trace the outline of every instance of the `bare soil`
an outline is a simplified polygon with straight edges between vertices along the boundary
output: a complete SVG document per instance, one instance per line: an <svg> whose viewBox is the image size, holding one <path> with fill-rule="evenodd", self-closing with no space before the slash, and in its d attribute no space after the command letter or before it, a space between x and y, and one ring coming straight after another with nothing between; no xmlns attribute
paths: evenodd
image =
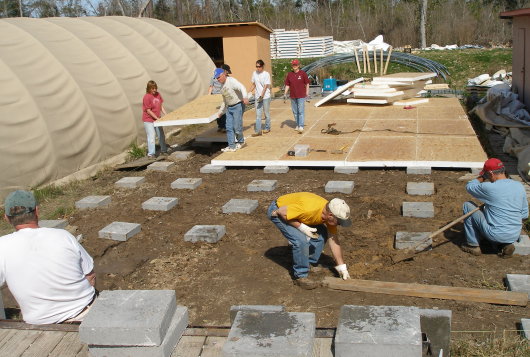
<svg viewBox="0 0 530 357"><path fill-rule="evenodd" d="M486 254L476 257L462 252L458 246L463 240L463 225L459 224L435 238L436 249L416 255L414 260L392 265L393 243L396 231L432 232L460 216L462 202L472 199L465 191L465 181L459 180L467 171L433 170L432 175L407 175L404 169L363 169L353 175L335 174L332 169L296 168L283 175L264 174L262 168L230 168L222 174L200 174L199 169L219 153L220 146L191 148L190 143L196 132L207 126L184 130L170 140L180 144L178 150L193 149L196 155L178 163L170 172L104 170L97 177L70 186L65 195L43 203L43 219L60 205L68 205L90 194L112 194L112 202L108 208L74 212L67 220L84 236L83 245L94 258L98 289L172 289L176 291L178 303L190 308L190 324L194 326L229 326L229 310L232 305L256 304L261 305L284 305L288 311L303 311L316 313L318 327L336 327L340 307L345 304L362 305L401 305L453 310L452 330L465 331L514 329L521 318L529 318L530 307L499 306L492 304L339 291L323 288L307 291L293 285L290 269L291 257L287 242L266 216L266 208L277 196L298 191L309 191L330 199L337 195L324 193L324 186L330 180L354 180L355 188L352 194L339 196L348 202L352 210L353 227L339 229L346 263L353 278L375 280L504 290L503 279L507 273L530 274L528 257L516 256L510 259L501 259L485 246ZM216 244L184 242L183 235L196 224L217 224L226 226L226 235ZM98 238L98 231L113 221L133 222L142 224L142 231L125 243ZM402 217L401 206L404 201L433 201L436 215L431 219ZM222 206L233 198L259 200L259 207L251 214L222 214ZM168 212L142 211L141 203L154 196L177 197L180 203ZM406 182L434 182L436 192L434 196L410 196L406 194ZM247 192L247 185L254 179L278 179L278 188L272 192ZM195 190L172 190L170 183L181 178L203 177L203 184ZM113 183L125 176L146 176L146 183L136 189L116 189ZM324 267L310 274L316 278L335 276L334 270ZM328 246L320 262L325 266L334 266ZM7 297L6 306L14 306L14 302Z"/></svg>

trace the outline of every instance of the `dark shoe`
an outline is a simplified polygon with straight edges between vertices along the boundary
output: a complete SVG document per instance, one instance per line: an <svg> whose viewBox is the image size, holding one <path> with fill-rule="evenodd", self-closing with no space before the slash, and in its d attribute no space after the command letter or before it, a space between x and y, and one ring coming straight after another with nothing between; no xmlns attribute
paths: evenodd
<svg viewBox="0 0 530 357"><path fill-rule="evenodd" d="M251 136L253 137L262 136L262 132L261 131L257 133L253 133Z"/></svg>
<svg viewBox="0 0 530 357"><path fill-rule="evenodd" d="M515 248L514 244L507 244L503 246L498 254L501 258L510 258L512 257L515 250Z"/></svg>
<svg viewBox="0 0 530 357"><path fill-rule="evenodd" d="M217 128L217 132L222 132L223 130L223 128Z"/></svg>
<svg viewBox="0 0 530 357"><path fill-rule="evenodd" d="M472 255L477 256L481 255L482 254L481 250L479 246L473 246L465 244L460 247L462 251L463 251Z"/></svg>
<svg viewBox="0 0 530 357"><path fill-rule="evenodd" d="M263 129L263 134L271 133L270 132L270 130L269 129L265 129L264 131Z"/></svg>
<svg viewBox="0 0 530 357"><path fill-rule="evenodd" d="M301 287L303 289L307 290L311 290L316 288L320 285L318 283L306 277L302 277L304 278L299 278L295 280L294 279L294 284Z"/></svg>

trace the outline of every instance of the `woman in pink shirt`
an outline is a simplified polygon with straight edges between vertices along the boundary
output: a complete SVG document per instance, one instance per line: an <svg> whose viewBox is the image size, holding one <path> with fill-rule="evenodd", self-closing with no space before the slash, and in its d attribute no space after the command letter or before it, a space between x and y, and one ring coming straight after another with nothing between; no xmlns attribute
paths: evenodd
<svg viewBox="0 0 530 357"><path fill-rule="evenodd" d="M151 80L147 84L146 93L143 98L143 111L142 118L147 137L148 154L148 158L154 158L156 153L155 142L155 132L159 139L159 141L161 154L167 154L167 145L166 145L164 132L162 127L155 127L154 122L160 118L162 114L166 115L166 112L163 106L163 99L161 95L157 90L157 85L155 81Z"/></svg>

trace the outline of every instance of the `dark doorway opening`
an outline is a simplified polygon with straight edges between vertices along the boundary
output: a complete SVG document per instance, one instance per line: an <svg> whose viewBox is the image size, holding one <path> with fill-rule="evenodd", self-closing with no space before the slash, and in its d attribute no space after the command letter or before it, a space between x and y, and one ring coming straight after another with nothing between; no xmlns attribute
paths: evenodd
<svg viewBox="0 0 530 357"><path fill-rule="evenodd" d="M224 63L223 45L222 41L222 37L211 37L209 38L198 38L194 39L207 53L218 68Z"/></svg>

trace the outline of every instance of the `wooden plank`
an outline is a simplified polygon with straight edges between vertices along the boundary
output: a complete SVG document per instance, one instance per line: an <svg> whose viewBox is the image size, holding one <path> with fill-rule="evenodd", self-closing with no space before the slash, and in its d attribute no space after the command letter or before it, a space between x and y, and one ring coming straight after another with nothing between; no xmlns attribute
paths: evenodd
<svg viewBox="0 0 530 357"><path fill-rule="evenodd" d="M199 97L192 101L167 114L160 119L154 122L154 126L182 125L195 124L208 123L216 119L216 115L217 109L223 101L222 96L219 94L215 95L206 95Z"/></svg>
<svg viewBox="0 0 530 357"><path fill-rule="evenodd" d="M171 355L171 357L199 357L203 348L206 338L205 336L182 336L175 349Z"/></svg>
<svg viewBox="0 0 530 357"><path fill-rule="evenodd" d="M79 339L78 334L79 333L69 332L65 334L65 335L57 345L54 350L50 353L48 357L76 357L81 350L83 345Z"/></svg>
<svg viewBox="0 0 530 357"><path fill-rule="evenodd" d="M0 329L4 329L29 330L56 331L73 332L78 332L79 328L79 324L44 324L40 325L28 324L20 321L0 320Z"/></svg>
<svg viewBox="0 0 530 357"><path fill-rule="evenodd" d="M364 81L364 77L360 77L343 85L338 87L338 88L328 95L314 104L315 107L318 107L323 104L329 101L338 96L349 89L351 87L357 83Z"/></svg>
<svg viewBox="0 0 530 357"><path fill-rule="evenodd" d="M21 356L24 352L42 332L38 331L26 330L16 330L16 332L0 349L0 356L18 357Z"/></svg>
<svg viewBox="0 0 530 357"><path fill-rule="evenodd" d="M65 336L66 332L56 331L42 331L35 341L29 347L20 357L37 357L48 356L62 339Z"/></svg>
<svg viewBox="0 0 530 357"><path fill-rule="evenodd" d="M207 337L204 345L203 348L202 354L199 356L204 357L219 357L221 356L222 348L227 338L225 337Z"/></svg>
<svg viewBox="0 0 530 357"><path fill-rule="evenodd" d="M324 284L332 289L397 295L454 300L481 302L504 305L509 305L526 306L528 303L528 294L519 292L493 290L458 287L454 287L408 283L385 282L355 279L345 280L338 278L325 277Z"/></svg>
<svg viewBox="0 0 530 357"><path fill-rule="evenodd" d="M17 330L4 330L6 331L1 331L3 332L0 340L0 348L4 346L4 344L8 343L11 338L16 334Z"/></svg>
<svg viewBox="0 0 530 357"><path fill-rule="evenodd" d="M334 356L332 347L333 339L334 338L315 338L313 344L313 352L312 356L315 357L332 357Z"/></svg>
<svg viewBox="0 0 530 357"><path fill-rule="evenodd" d="M88 345L84 344L83 344L82 348L78 353L76 356L77 357L90 357L89 354L88 349Z"/></svg>

